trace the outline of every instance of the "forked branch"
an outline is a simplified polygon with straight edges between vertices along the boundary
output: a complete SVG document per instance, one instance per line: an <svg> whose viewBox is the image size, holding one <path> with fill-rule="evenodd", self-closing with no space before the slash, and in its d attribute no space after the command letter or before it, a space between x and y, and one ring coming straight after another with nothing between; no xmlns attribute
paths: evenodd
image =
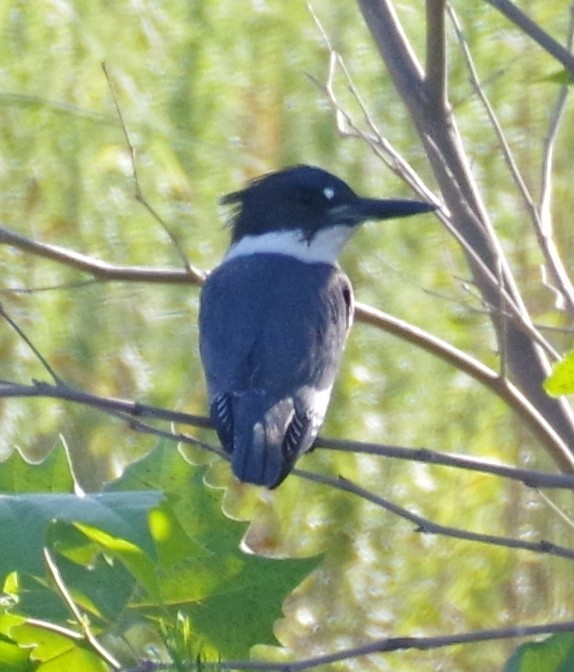
<svg viewBox="0 0 574 672"><path fill-rule="evenodd" d="M463 249L475 282L485 304L493 308L490 315L497 337L501 360L501 369L561 437L561 444L568 449L557 451L554 442L544 444L564 470L574 470L574 413L566 400L549 398L542 387L549 371L547 353L540 347L544 340L534 326L507 258L486 210L449 106L436 105L436 88L441 70L444 44L436 46L438 39L445 39L437 14L445 9L438 0L432 0L427 15L430 20L427 30L434 33L427 38L427 44L435 45L435 54L427 53L427 74L423 74L401 27L391 0L359 0L359 5L394 84L413 120L450 214L450 223L458 241L464 240Z"/></svg>

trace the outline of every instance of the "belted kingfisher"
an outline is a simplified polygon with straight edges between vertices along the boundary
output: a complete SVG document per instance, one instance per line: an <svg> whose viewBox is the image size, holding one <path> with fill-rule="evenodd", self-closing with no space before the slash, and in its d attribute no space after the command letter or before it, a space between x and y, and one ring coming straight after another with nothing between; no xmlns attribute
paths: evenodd
<svg viewBox="0 0 574 672"><path fill-rule="evenodd" d="M347 241L364 220L401 217L431 211L436 206L411 200L379 200L359 197L345 182L320 168L298 165L257 178L244 189L225 196L221 203L235 205L230 246L221 264L208 277L201 291L199 325L200 351L206 377L211 418L223 447L230 456L233 471L238 480L273 488L279 485L292 469L298 456L311 448L324 419L346 338L353 319L353 291L349 280L336 263L338 256Z"/></svg>

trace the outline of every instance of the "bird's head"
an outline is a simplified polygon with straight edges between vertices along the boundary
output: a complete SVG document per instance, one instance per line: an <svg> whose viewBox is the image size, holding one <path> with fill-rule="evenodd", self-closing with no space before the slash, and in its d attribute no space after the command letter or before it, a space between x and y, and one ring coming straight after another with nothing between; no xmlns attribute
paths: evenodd
<svg viewBox="0 0 574 672"><path fill-rule="evenodd" d="M345 243L358 225L368 220L381 220L423 213L435 209L434 205L418 201L398 199L374 199L360 197L341 179L320 168L304 165L298 165L259 177L242 190L229 194L222 199L222 203L236 206L231 222L232 232L230 252L232 256L257 252L275 252L301 256L304 260L334 262Z"/></svg>

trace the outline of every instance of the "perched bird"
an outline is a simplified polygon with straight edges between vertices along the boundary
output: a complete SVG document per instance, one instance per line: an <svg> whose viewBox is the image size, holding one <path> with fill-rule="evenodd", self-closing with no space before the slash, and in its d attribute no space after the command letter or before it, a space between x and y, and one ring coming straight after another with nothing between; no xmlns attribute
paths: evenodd
<svg viewBox="0 0 574 672"><path fill-rule="evenodd" d="M351 284L336 262L340 252L361 223L370 219L386 219L433 211L431 204L409 200L379 200L359 197L345 182L320 168L299 165L257 178L244 189L225 196L221 202L236 206L231 225L231 244L221 264L208 277L201 291L199 326L201 355L206 377L211 418L224 450L229 454L233 471L238 480L273 488L279 485L292 469L298 456L311 448L324 419L346 338L353 319L353 293Z"/></svg>

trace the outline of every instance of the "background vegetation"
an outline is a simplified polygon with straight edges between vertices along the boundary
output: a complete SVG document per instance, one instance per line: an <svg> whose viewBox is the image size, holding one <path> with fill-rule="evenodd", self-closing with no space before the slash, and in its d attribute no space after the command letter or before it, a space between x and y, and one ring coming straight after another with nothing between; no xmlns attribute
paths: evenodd
<svg viewBox="0 0 574 672"><path fill-rule="evenodd" d="M0 401L0 476L3 492L104 493L153 487L169 493L163 509L172 540L184 538L190 545L161 547L156 527L145 533L146 515L113 530L100 518L105 534L127 540L155 559L132 562L108 539L93 533L94 517L68 518L38 504L48 521L30 548L42 541L82 598L80 602L123 666L156 654L177 630L175 649L244 659L254 643L253 656L297 661L395 636L432 636L563 620L572 615L571 559L416 532L414 524L335 487L294 476L273 493L235 483L224 461L199 448L177 446L87 405L43 398L4 397ZM326 86L331 54L314 17L304 2L180 0L111 3L97 0L40 3L0 0L0 218L2 226L31 240L66 248L116 265L184 270L180 253L164 228L136 198L130 154L114 102L115 93L136 157L140 191L162 219L194 268L206 270L216 265L227 245L226 216L217 199L258 174L297 162L329 168L365 195L413 195L361 138L341 137ZM63 381L78 390L198 414L205 412L205 394L197 350L198 287L191 282L94 281L89 275L11 244L1 247L2 307ZM556 464L518 416L500 398L436 356L361 321L353 330L323 436L440 451L523 468L556 471ZM434 216L365 226L340 260L354 282L357 299L419 326L498 371L500 352L487 308L479 296L459 245ZM300 468L328 476L341 476L432 521L485 534L571 546L571 496L552 491L552 500L521 484L481 473L322 448L300 461ZM178 605L164 585L154 597L148 561L164 576L178 564L158 557L193 557L192 542L210 547L183 505L215 497L212 486L224 490L208 517L214 537L232 538L233 544L216 543L212 554L230 553L247 527L216 516L219 505L230 519L250 522L245 542L258 554L307 560L277 573L272 611L240 649L227 648L189 605ZM486 2L453 2L486 91L534 201L541 195L541 167L561 66ZM541 281L542 256L523 203L470 78L453 25L448 26L449 95L476 180L532 318L560 353L571 348L571 314L557 307L553 291ZM355 3L315 0L313 10L381 134L391 142L441 200L427 158ZM376 654L340 663L342 670L498 670L518 644L511 640L430 650ZM27 638L12 631L15 615L66 624L70 615L63 607L22 608L34 591L26 581L56 585L52 594L63 594L50 563L42 579L35 578L45 564L17 567L4 557L14 538L0 552L11 602L0 629L11 650L31 645L35 663L21 655L10 670L57 663L38 654L39 627ZM554 152L552 209L555 239L565 260L570 260L574 244L570 216L573 205L570 171L574 113L567 106ZM24 384L51 377L40 359L8 321L0 323L0 379ZM108 587L129 585L124 599L105 613L87 579L76 576L74 566L106 565ZM570 19L568 3L520 3L544 29L565 43ZM424 3L403 2L396 6L416 53L424 56ZM365 129L364 115L340 67L331 81L338 103ZM235 604L257 612L246 597L263 590L254 579ZM176 624L193 623L187 650ZM213 607L226 629L226 600ZM193 429L194 436L213 443L212 432ZM40 479L19 453L51 478ZM53 516L64 526L50 532Z"/></svg>

